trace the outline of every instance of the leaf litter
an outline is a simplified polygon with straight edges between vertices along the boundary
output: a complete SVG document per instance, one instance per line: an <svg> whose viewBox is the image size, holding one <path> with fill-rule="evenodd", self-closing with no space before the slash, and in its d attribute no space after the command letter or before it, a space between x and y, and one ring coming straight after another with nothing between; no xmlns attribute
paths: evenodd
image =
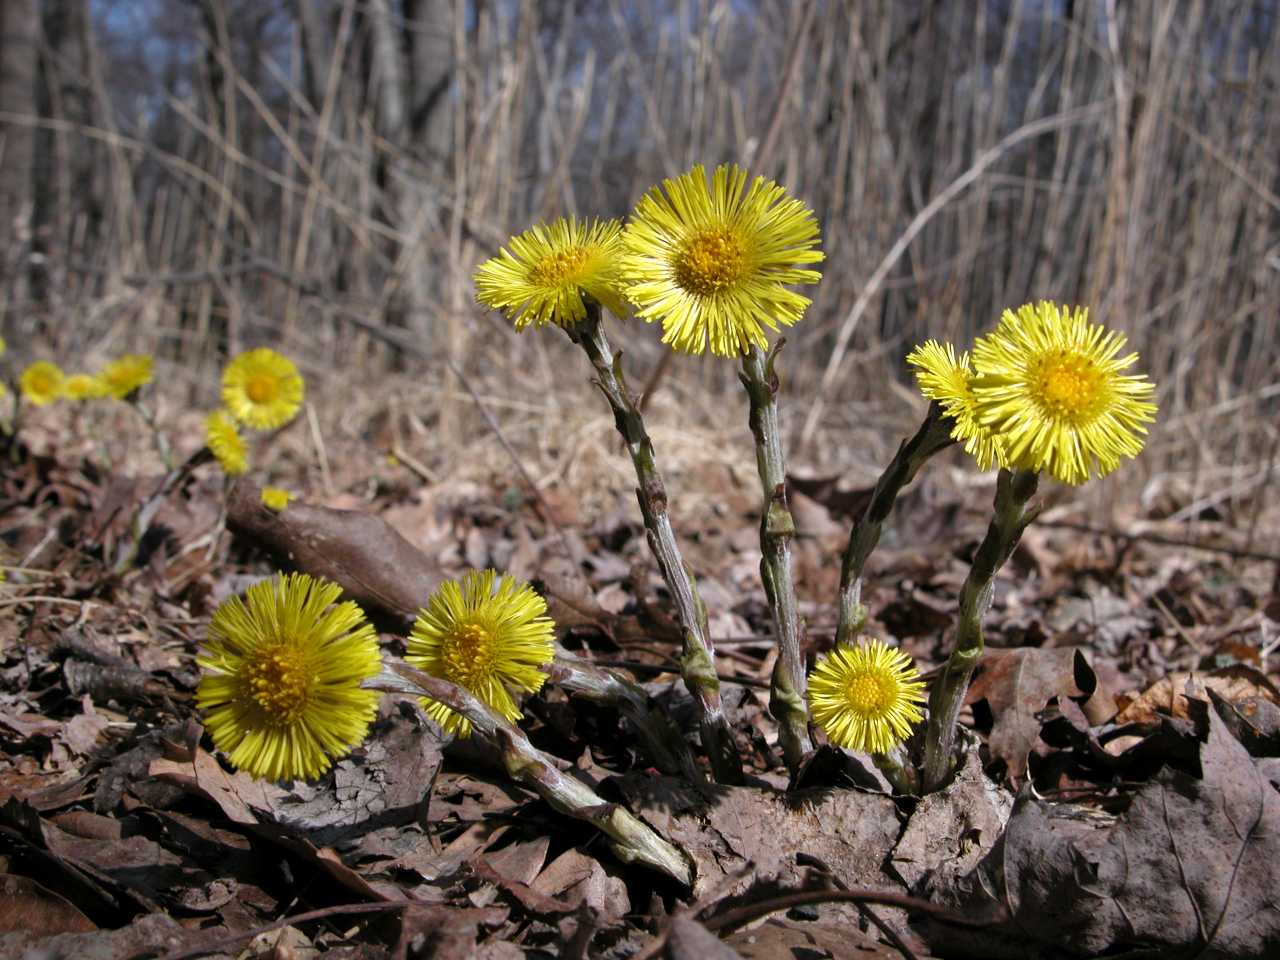
<svg viewBox="0 0 1280 960"><path fill-rule="evenodd" d="M591 510L553 486L541 503L514 496L503 481L389 485L372 501L345 495L268 512L249 483L232 488L222 534L217 484L193 476L160 503L135 564L116 570L128 514L154 490L157 478L116 476L47 456L18 461L0 482L0 530L6 563L22 561L0 592L0 954L20 956L569 956L1094 956L1125 950L1259 958L1279 949L1277 818L1280 742L1274 662L1266 661L1277 608L1266 568L1134 541L1117 544L1046 525L1034 527L996 587L985 658L968 698L971 744L955 781L922 800L892 796L868 758L820 750L790 790L766 705L772 646L758 572L749 476L713 463L703 479L722 494L699 505L685 534L719 648L718 666L749 776L743 788L660 772L634 722L554 682L525 708L530 739L612 803L621 803L677 846L695 867L691 888L615 857L600 836L510 781L494 759L466 744L445 744L412 700L386 701L368 742L316 783L263 784L231 770L210 750L194 709L194 655L214 606L282 565L333 578L366 607L392 644L435 583L470 566L496 564L533 580L546 597L569 654L636 678L652 709L689 732L697 727L678 673L679 637L629 495ZM929 665L945 657L955 597L984 520L963 495L925 479L931 510L900 516L867 571L871 626ZM867 492L812 478L796 481L796 572L810 655L829 648L834 630L832 559Z"/></svg>

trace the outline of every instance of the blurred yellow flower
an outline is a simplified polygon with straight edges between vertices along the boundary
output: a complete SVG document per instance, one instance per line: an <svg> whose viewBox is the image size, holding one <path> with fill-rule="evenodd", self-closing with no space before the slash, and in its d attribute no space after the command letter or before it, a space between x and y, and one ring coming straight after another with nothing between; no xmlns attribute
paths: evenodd
<svg viewBox="0 0 1280 960"><path fill-rule="evenodd" d="M263 505L276 512L284 511L290 502L295 498L294 494L285 489L273 487L263 487L260 493L260 500Z"/></svg>
<svg viewBox="0 0 1280 960"><path fill-rule="evenodd" d="M745 355L750 344L767 347L764 331L796 323L811 301L785 285L818 283L821 273L801 266L821 262L819 227L812 211L771 180L757 176L746 191L747 171L728 163L716 168L709 187L702 165L651 190L640 200L623 235L622 276L626 295L638 308L637 315L647 321L662 320L665 342L682 351L699 355L709 347L712 353L724 356Z"/></svg>
<svg viewBox="0 0 1280 960"><path fill-rule="evenodd" d="M834 745L862 752L884 753L911 735L912 726L924 719L919 704L925 701L924 685L914 664L906 654L877 639L855 646L838 646L825 656L819 657L809 677L808 696L812 718Z"/></svg>
<svg viewBox="0 0 1280 960"><path fill-rule="evenodd" d="M78 373L67 376L64 381L63 388L64 396L72 400L84 400L102 397L107 395L107 388L100 378L86 373Z"/></svg>
<svg viewBox="0 0 1280 960"><path fill-rule="evenodd" d="M554 658L554 624L546 615L546 603L529 585L491 570L469 572L459 581L446 581L440 585L416 620L408 639L406 660L423 671L461 686L511 722L522 717L511 692L536 692L547 678L541 667ZM465 738L471 734L471 722L436 700L423 698L424 709L444 730Z"/></svg>
<svg viewBox="0 0 1280 960"><path fill-rule="evenodd" d="M1122 334L1088 322L1088 310L1058 306L1048 301L1005 311L995 332L976 340L972 358L978 374L972 382L977 420L1000 437L1009 467L1047 472L1067 484L1081 484L1095 472L1102 477L1116 468L1122 457L1135 457L1143 448L1147 424L1155 418L1154 386L1145 376L1122 373L1139 359L1136 353L1119 356L1127 340Z"/></svg>
<svg viewBox="0 0 1280 960"><path fill-rule="evenodd" d="M499 255L481 264L474 275L478 302L506 313L518 331L532 323L538 327L549 322L567 328L585 317L584 295L590 296L618 317L626 316L626 307L618 283L618 257L620 253L621 224L617 220L589 221L559 218L548 224L539 224L509 240L509 248L500 249Z"/></svg>
<svg viewBox="0 0 1280 960"><path fill-rule="evenodd" d="M235 476L245 473L248 468L248 459L246 446L238 431L235 422L225 410L220 409L212 412L206 417L206 445L218 461L225 473Z"/></svg>
<svg viewBox="0 0 1280 960"><path fill-rule="evenodd" d="M379 693L361 688L362 681L377 675L382 667L376 633L355 602L336 603L342 592L340 586L302 574L282 574L249 587L245 602L236 596L223 603L212 616L205 651L196 660L204 671L197 690L197 703L215 745L238 768L264 780L314 779L363 740L376 713Z"/></svg>
<svg viewBox="0 0 1280 960"><path fill-rule="evenodd" d="M35 406L45 406L61 397L65 378L62 370L50 361L36 361L26 368L20 378L20 385L23 397Z"/></svg>
<svg viewBox="0 0 1280 960"><path fill-rule="evenodd" d="M963 443L965 451L974 457L981 471L1001 463L998 438L977 419L976 401L972 390L973 370L967 352L956 356L954 347L931 339L913 349L906 359L907 363L916 368L916 377L923 396L940 403L945 413L953 421L952 438Z"/></svg>
<svg viewBox="0 0 1280 960"><path fill-rule="evenodd" d="M255 429L270 430L283 426L292 420L300 409L304 395L304 380L292 361L267 347L241 353L225 367L222 379L222 398L225 405L239 421Z"/></svg>
<svg viewBox="0 0 1280 960"><path fill-rule="evenodd" d="M98 375L106 395L123 400L141 387L151 382L153 377L153 357L148 354L130 354L121 357L106 364Z"/></svg>

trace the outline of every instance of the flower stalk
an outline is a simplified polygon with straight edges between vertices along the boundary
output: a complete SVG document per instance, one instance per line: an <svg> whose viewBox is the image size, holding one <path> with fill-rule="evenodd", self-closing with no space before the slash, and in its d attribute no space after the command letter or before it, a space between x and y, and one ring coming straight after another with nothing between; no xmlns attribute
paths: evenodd
<svg viewBox="0 0 1280 960"><path fill-rule="evenodd" d="M684 561L669 518L665 486L637 403L625 384L619 357L615 357L601 327L599 303L586 299L586 316L565 331L588 355L596 374L596 382L613 410L616 428L624 439L637 474L637 496L650 546L672 597L683 636L682 677L699 708L702 739L716 782L737 784L743 781L741 762L721 700L713 645L708 631L706 611L693 578Z"/></svg>
<svg viewBox="0 0 1280 960"><path fill-rule="evenodd" d="M763 493L762 517L760 526L761 576L772 615L779 653L771 678L770 711L778 725L779 739L788 769L794 774L812 746L808 730L808 711L805 703L806 681L802 649L803 625L799 615L792 568L791 545L796 529L787 501L785 456L782 444L777 399L779 380L775 368L777 355L785 341L781 339L767 355L753 342L743 357L740 377L750 401L749 423L755 441L757 465Z"/></svg>
<svg viewBox="0 0 1280 960"><path fill-rule="evenodd" d="M836 645L851 643L865 628L868 612L861 600L864 566L880 539L883 527L902 489L913 480L923 465L933 456L954 442L951 435L953 423L936 400L930 406L925 419L915 435L901 443L893 459L883 472L863 513L852 528L842 562Z"/></svg>
<svg viewBox="0 0 1280 960"><path fill-rule="evenodd" d="M940 788L951 774L958 718L969 682L984 650L982 619L992 603L995 575L1012 554L1023 532L1039 512L1039 506L1028 506L1038 487L1038 471L1001 469L998 476L993 518L975 556L968 575L961 589L955 647L931 691L922 784L925 793Z"/></svg>
<svg viewBox="0 0 1280 960"><path fill-rule="evenodd" d="M891 785L896 793L908 796L915 796L920 794L920 784L919 773L903 743L898 743L885 752L872 754L872 760Z"/></svg>
<svg viewBox="0 0 1280 960"><path fill-rule="evenodd" d="M423 695L446 706L469 721L473 735L497 749L510 776L536 792L559 812L592 824L609 838L611 848L624 862L645 864L688 886L692 884L692 869L689 861L681 851L620 805L607 802L581 781L560 769L554 758L535 748L519 728L505 720L464 689L401 663L392 661L378 677L366 682L367 687L393 692Z"/></svg>
<svg viewBox="0 0 1280 960"><path fill-rule="evenodd" d="M667 714L651 705L648 693L638 684L615 670L604 668L558 651L555 662L548 667L549 679L567 691L593 702L615 707L633 726L650 761L664 774L680 777L694 783L703 782L705 777L695 761L681 732Z"/></svg>

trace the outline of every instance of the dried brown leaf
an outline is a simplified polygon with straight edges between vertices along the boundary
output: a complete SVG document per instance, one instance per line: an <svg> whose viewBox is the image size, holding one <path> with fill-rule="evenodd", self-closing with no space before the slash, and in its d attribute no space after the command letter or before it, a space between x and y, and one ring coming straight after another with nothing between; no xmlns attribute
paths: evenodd
<svg viewBox="0 0 1280 960"><path fill-rule="evenodd" d="M1280 691L1264 674L1245 664L1237 664L1205 673L1184 671L1171 674L1161 679L1135 698L1128 699L1115 719L1117 723L1155 724L1161 713L1183 719L1188 718L1188 694L1202 700L1207 697L1206 691L1211 690L1227 703L1237 703L1256 697L1262 697L1274 704L1280 704Z"/></svg>
<svg viewBox="0 0 1280 960"><path fill-rule="evenodd" d="M1008 926L986 931L972 949L986 956L1027 956L1029 941L1052 953L1083 957L1139 949L1155 955L1212 958L1262 958L1280 955L1280 905L1274 894L1280 887L1280 796L1212 709L1207 711L1208 736L1200 751L1200 778L1168 767L1136 793L1128 809L1114 823L1085 809L1023 797L1018 801L1002 843L966 881L970 908L1004 902L1013 914ZM956 930L938 930L938 941L955 947Z"/></svg>
<svg viewBox="0 0 1280 960"><path fill-rule="evenodd" d="M1011 782L1018 783L1026 775L1028 753L1044 753L1049 748L1039 738L1041 723L1039 716L1051 699L1057 698L1059 710L1083 729L1090 725L1078 704L1088 702L1090 710L1100 714L1110 713L1108 694L1099 687L1096 676L1079 648L1022 648L986 650L966 698L967 703L986 700L993 714L993 725L989 738L990 754L1005 761Z"/></svg>
<svg viewBox="0 0 1280 960"><path fill-rule="evenodd" d="M97 929L96 925L69 901L31 878L0 873L0 933L24 931L34 936L43 937L64 933L93 931Z"/></svg>

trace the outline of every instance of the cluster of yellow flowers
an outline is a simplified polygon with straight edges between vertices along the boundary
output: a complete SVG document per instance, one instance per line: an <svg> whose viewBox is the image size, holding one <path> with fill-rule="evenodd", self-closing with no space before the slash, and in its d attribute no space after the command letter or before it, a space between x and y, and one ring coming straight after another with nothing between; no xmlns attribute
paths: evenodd
<svg viewBox="0 0 1280 960"><path fill-rule="evenodd" d="M764 330L797 323L810 301L784 285L818 283L821 274L805 266L822 262L818 224L811 210L771 180L757 176L748 187L746 171L727 163L716 168L709 185L703 165L651 189L636 207L629 222L561 220L535 227L511 239L509 247L479 267L474 278L479 302L508 313L517 328L550 323L568 327L585 317L584 295L593 298L619 317L626 316L626 300L634 304L642 320L663 322L663 341L686 353L737 356L746 353L750 345L767 346Z"/></svg>
<svg viewBox="0 0 1280 960"><path fill-rule="evenodd" d="M377 634L355 601L338 602L340 586L302 574L280 574L221 604L210 622L207 644L198 662L204 671L196 697L214 744L234 765L256 777L272 780L315 779L364 739L377 710L378 692L363 685L382 670ZM442 584L429 599L409 634L407 660L423 671L459 685L511 722L522 717L514 695L539 691L547 676L541 668L554 657L554 625L546 615L546 602L526 584L487 569ZM445 730L466 738L471 723L442 704L424 698L423 707Z"/></svg>
<svg viewBox="0 0 1280 960"><path fill-rule="evenodd" d="M36 361L27 366L20 377L19 384L23 399L35 406L45 406L59 400L78 401L105 398L126 399L153 380L153 357L148 354L129 354L109 362L96 373L77 373L68 375L57 365L49 361Z"/></svg>
<svg viewBox="0 0 1280 960"><path fill-rule="evenodd" d="M270 348L259 348L239 354L228 363L222 374L222 406L206 416L206 444L226 473L233 476L245 473L249 466L248 449L237 424L264 431L278 429L294 419L302 405L305 389L304 379L292 361ZM274 496L268 506L281 511L288 504L288 495L284 499Z"/></svg>
<svg viewBox="0 0 1280 960"><path fill-rule="evenodd" d="M505 312L519 329L551 323L570 329L586 317L586 297L624 318L629 300L642 320L663 322L663 342L682 352L738 356L767 346L765 331L797 323L811 301L787 286L816 283L821 275L811 267L823 260L814 213L771 180L758 176L747 186L747 172L732 164L719 166L709 181L701 165L648 191L626 222L559 219L520 234L475 272L477 301ZM1137 354L1122 355L1124 336L1088 322L1087 311L1041 302L1004 313L996 330L976 342L971 355L931 339L907 357L925 396L940 403L954 436L981 466L1046 472L1065 483L1078 484L1116 469L1122 458L1137 456L1156 411L1153 386L1145 376L1124 374L1137 361ZM884 753L909 734L925 695L917 671L905 655L875 641L837 649L819 660L810 677L809 700L812 718L841 746Z"/></svg>
<svg viewBox="0 0 1280 960"><path fill-rule="evenodd" d="M913 350L906 361L915 368L922 394L940 403L953 422L953 436L984 470L994 466L1045 472L1065 483L1079 484L1117 469L1122 457L1134 457L1142 450L1146 426L1155 419L1154 386L1145 375L1124 374L1139 359L1136 353L1119 356L1127 340L1122 334L1088 322L1088 311L1042 302L1004 311L996 330L976 341L971 355L931 340Z"/></svg>

